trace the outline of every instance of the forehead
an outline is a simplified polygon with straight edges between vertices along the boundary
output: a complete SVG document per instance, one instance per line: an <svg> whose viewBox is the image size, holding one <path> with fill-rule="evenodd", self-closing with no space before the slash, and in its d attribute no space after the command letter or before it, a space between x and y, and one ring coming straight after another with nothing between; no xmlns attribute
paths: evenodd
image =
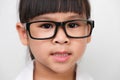
<svg viewBox="0 0 120 80"><path fill-rule="evenodd" d="M49 20L58 21L62 21L76 19L85 19L86 18L85 15L81 15L76 13L69 12L65 13L61 13L57 12L59 13L50 13L42 15L37 16L30 20L31 21L45 20Z"/></svg>

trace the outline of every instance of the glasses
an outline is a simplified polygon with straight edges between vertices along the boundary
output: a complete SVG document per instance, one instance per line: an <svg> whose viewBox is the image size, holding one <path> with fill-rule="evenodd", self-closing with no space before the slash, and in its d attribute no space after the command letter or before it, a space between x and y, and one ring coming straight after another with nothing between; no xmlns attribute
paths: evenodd
<svg viewBox="0 0 120 80"><path fill-rule="evenodd" d="M92 32L92 30L94 27L94 21L92 20L82 20L78 19L76 20L71 20L62 22L48 21L38 21L30 22L26 23L26 28L29 34L32 39L41 40L50 39L55 37L60 27L61 27L68 38L77 38L75 39L80 38L85 38L90 36Z"/></svg>

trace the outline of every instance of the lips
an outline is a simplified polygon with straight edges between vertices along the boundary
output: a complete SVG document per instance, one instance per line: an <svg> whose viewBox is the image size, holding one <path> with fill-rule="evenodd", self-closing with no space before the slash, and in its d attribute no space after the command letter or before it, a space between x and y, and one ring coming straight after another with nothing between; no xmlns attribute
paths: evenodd
<svg viewBox="0 0 120 80"><path fill-rule="evenodd" d="M57 62L65 62L70 58L71 54L72 53L64 52L66 51L62 52L56 52L51 54L51 55L54 61L55 60Z"/></svg>

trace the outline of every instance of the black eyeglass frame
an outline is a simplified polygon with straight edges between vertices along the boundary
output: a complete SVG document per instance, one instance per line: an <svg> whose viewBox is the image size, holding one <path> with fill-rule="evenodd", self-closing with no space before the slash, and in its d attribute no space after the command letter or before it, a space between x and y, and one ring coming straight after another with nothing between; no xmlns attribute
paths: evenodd
<svg viewBox="0 0 120 80"><path fill-rule="evenodd" d="M77 38L75 39L84 38L91 36L93 28L94 28L94 20L90 20L86 19L88 20L77 19L75 20L71 20L62 22L48 21L46 20L42 21L44 20L40 21L36 21L24 23L26 24L26 30L28 31L29 35L32 39L38 40L42 40L51 39L55 37L57 33L59 27L61 26L63 29L65 33L68 38ZM30 25L33 23L37 23L38 22L50 22L55 24L56 26L56 28L54 33L51 37L45 38L35 38L31 35L30 30ZM91 26L90 31L90 33L86 36L79 37L75 37L68 35L65 27L66 23L70 22L74 22L72 21L86 21L88 25L89 24Z"/></svg>

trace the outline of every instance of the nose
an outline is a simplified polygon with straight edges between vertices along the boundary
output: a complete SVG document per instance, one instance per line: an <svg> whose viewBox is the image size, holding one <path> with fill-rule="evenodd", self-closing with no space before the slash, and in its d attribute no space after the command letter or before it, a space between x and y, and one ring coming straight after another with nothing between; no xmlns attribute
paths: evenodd
<svg viewBox="0 0 120 80"><path fill-rule="evenodd" d="M53 40L53 43L56 44L69 44L70 42L69 38L67 37L64 31L60 26L56 34L56 35Z"/></svg>

